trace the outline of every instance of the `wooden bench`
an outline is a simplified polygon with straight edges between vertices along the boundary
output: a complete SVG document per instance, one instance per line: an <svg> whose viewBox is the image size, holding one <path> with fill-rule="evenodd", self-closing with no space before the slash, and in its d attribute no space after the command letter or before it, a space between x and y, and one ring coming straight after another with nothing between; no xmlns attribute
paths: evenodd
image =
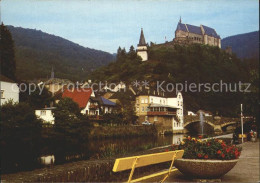
<svg viewBox="0 0 260 183"><path fill-rule="evenodd" d="M116 159L115 164L114 162L113 172L118 172L131 169L131 171L127 182L139 182L153 178L158 177L165 177L160 182L164 182L170 174L172 172L176 171L177 169L173 167L174 160L182 157L184 153L184 150L176 150L178 151L173 151L144 155L129 157ZM136 179L132 180L135 168L142 167L155 164L166 162L169 162L167 161L171 161L171 163L169 169L165 170L162 171L158 173L154 173L150 175L146 176Z"/></svg>

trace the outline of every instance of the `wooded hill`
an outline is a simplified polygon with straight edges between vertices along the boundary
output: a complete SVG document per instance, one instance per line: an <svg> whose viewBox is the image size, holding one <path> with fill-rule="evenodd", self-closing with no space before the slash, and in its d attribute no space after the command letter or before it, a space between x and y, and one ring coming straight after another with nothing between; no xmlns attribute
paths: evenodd
<svg viewBox="0 0 260 183"><path fill-rule="evenodd" d="M45 78L50 77L52 66L54 67L55 75L56 77L69 79L74 81L86 79L90 72L99 67L107 64L113 60L114 56L111 54L106 52L84 47L62 38L57 36L45 33L39 30L27 29L19 27L7 26L12 35L14 41L16 66L17 66L16 75L18 79L22 80L29 80L41 78Z"/></svg>

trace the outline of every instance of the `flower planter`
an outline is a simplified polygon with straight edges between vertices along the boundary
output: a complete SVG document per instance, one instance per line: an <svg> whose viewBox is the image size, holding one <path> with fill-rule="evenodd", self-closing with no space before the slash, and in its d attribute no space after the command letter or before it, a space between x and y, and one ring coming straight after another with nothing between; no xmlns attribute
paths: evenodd
<svg viewBox="0 0 260 183"><path fill-rule="evenodd" d="M182 173L188 176L193 178L210 179L214 179L219 178L226 174L228 172L235 166L238 161L238 159L230 160L214 160L196 159L176 159L174 163L175 167Z"/></svg>

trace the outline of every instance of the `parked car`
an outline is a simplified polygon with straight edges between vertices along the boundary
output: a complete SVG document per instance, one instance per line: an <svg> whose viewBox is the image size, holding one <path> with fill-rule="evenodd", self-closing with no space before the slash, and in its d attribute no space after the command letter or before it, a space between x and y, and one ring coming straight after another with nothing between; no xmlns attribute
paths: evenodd
<svg viewBox="0 0 260 183"><path fill-rule="evenodd" d="M151 125L153 124L148 121L144 121L143 123L142 121L142 125Z"/></svg>

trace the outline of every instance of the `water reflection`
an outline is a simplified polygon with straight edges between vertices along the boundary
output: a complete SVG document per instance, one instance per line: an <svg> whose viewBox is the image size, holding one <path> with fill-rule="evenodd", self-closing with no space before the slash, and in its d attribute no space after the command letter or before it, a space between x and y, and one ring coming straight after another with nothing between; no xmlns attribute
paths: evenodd
<svg viewBox="0 0 260 183"><path fill-rule="evenodd" d="M54 164L55 160L55 159L54 155L47 155L49 156L44 156L40 157L40 160L41 164L46 165L50 165Z"/></svg>
<svg viewBox="0 0 260 183"><path fill-rule="evenodd" d="M6 163L2 163L2 173L10 173L22 171L31 170L42 167L56 165L79 160L98 159L112 157L118 155L128 155L132 153L149 149L156 147L174 144L179 144L182 140L184 135L179 134L177 135L169 136L147 137L149 136L140 137L117 139L112 139L92 140L88 142L78 143L54 143L52 142L39 145L40 149L29 151L22 148L18 151L10 151L13 153L4 153L4 157L0 157L5 159Z"/></svg>

